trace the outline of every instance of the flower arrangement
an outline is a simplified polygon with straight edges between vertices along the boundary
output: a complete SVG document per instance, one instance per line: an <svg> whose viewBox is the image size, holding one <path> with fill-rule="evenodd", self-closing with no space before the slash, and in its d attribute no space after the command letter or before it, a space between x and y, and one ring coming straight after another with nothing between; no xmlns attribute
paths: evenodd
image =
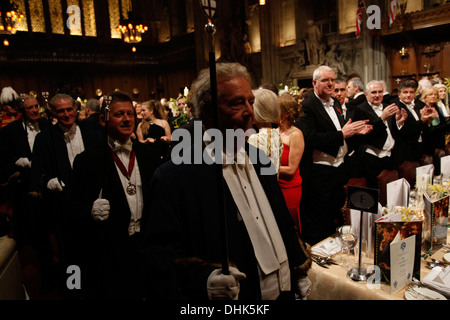
<svg viewBox="0 0 450 320"><path fill-rule="evenodd" d="M279 85L279 91L283 90L288 92L289 94L294 95L298 94L298 93L300 89L298 86L293 86L289 87L288 85L283 85L285 84L281 83Z"/></svg>

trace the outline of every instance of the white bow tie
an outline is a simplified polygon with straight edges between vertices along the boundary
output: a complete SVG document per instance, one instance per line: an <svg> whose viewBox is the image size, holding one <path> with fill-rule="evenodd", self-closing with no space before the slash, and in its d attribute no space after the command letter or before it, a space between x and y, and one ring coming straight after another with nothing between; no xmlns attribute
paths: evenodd
<svg viewBox="0 0 450 320"><path fill-rule="evenodd" d="M39 127L38 128L38 124L37 122L33 124L33 123L27 121L26 124L29 130L34 131L38 131Z"/></svg>
<svg viewBox="0 0 450 320"><path fill-rule="evenodd" d="M405 102L405 104L408 108L413 109L415 106L415 104L413 100L410 104L406 104Z"/></svg>
<svg viewBox="0 0 450 320"><path fill-rule="evenodd" d="M122 143L116 140L111 140L110 138L109 144L114 152L120 152L131 153L132 149L132 144L131 140L129 140L125 143Z"/></svg>
<svg viewBox="0 0 450 320"><path fill-rule="evenodd" d="M326 107L332 107L334 106L334 102L332 99L328 101L322 101L322 102L325 108Z"/></svg>
<svg viewBox="0 0 450 320"><path fill-rule="evenodd" d="M75 136L77 128L77 127L74 123L70 129L65 131L65 130L62 126L61 129L62 129L64 133L64 137L70 139L68 140L72 140Z"/></svg>
<svg viewBox="0 0 450 320"><path fill-rule="evenodd" d="M375 106L374 104L373 109L376 111L383 111L383 106L381 105Z"/></svg>

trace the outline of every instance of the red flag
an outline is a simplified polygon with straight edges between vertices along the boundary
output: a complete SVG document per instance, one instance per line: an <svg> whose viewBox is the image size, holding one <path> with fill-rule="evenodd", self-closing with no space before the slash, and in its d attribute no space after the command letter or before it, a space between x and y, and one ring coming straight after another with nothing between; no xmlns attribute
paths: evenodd
<svg viewBox="0 0 450 320"><path fill-rule="evenodd" d="M398 7L398 0L390 0L389 20L389 26L391 26L395 20L396 16L396 11Z"/></svg>
<svg viewBox="0 0 450 320"><path fill-rule="evenodd" d="M359 0L358 3L358 7L356 15L356 37L359 38L361 32L362 20L363 11L365 10L365 5L363 0Z"/></svg>

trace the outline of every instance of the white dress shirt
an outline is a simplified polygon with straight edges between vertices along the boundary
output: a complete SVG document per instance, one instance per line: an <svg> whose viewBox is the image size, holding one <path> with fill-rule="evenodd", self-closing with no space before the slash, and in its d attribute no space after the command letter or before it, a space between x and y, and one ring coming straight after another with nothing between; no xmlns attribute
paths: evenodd
<svg viewBox="0 0 450 320"><path fill-rule="evenodd" d="M383 147L381 150L369 145L366 150L366 152L375 156L379 158L388 157L392 156L391 155L392 150L395 144L395 141L390 131L387 121L383 121L383 122L386 126L387 138ZM377 106L374 105L368 102L380 119L383 109L383 105L381 104Z"/></svg>
<svg viewBox="0 0 450 320"><path fill-rule="evenodd" d="M333 156L317 149L313 150L313 163L331 166L338 167L344 162L344 158L348 151L348 147L344 138L343 145L339 147L338 153L336 157ZM316 96L322 103L326 112L327 112L333 123L338 131L342 130L338 117L334 108L334 101L331 97L327 102L319 98L316 93L314 93Z"/></svg>
<svg viewBox="0 0 450 320"><path fill-rule="evenodd" d="M34 142L37 135L40 131L39 125L37 121L34 123L32 123L28 121L26 121L24 125L23 124L25 131L26 129L28 142L31 151L33 150Z"/></svg>
<svg viewBox="0 0 450 320"><path fill-rule="evenodd" d="M131 215L128 231L130 236L137 232L140 232L140 221L142 217L143 204L142 183L137 159L135 159L134 167L129 181L116 164L115 165L122 184L123 189L130 209ZM121 161L126 169L128 169L132 147L132 142L129 140L123 144L116 140L114 140L108 137L108 143ZM126 190L130 182L136 186L136 193L133 195L128 194Z"/></svg>
<svg viewBox="0 0 450 320"><path fill-rule="evenodd" d="M414 108L415 105L414 100L409 104L406 103L400 100L403 104L405 104L408 109L412 114L417 122L418 121L420 120L420 115L417 114ZM422 135L420 135L418 139L419 144L421 141L422 143Z"/></svg>
<svg viewBox="0 0 450 320"><path fill-rule="evenodd" d="M70 162L72 168L73 166L73 162L76 156L82 152L84 151L85 147L84 148L84 143L82 137L81 131L79 127L75 122L69 130L61 126L60 127L64 133L64 139L66 144L68 155Z"/></svg>
<svg viewBox="0 0 450 320"><path fill-rule="evenodd" d="M253 166L245 154L245 164L223 164L223 175L239 211L240 217L244 222L257 258L262 299L267 300L273 300L277 298L281 291L287 291L291 290L291 278L287 255L283 240L269 202Z"/></svg>

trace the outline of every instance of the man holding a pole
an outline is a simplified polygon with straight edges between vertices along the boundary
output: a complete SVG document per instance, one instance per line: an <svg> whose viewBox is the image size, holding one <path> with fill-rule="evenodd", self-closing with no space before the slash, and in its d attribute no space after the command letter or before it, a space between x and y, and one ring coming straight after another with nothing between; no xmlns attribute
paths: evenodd
<svg viewBox="0 0 450 320"><path fill-rule="evenodd" d="M311 262L305 246L295 231L294 225L277 182L275 170L264 170L271 166L271 162L264 154L243 141L244 132L252 128L254 98L250 83L250 77L245 67L236 63L220 63L216 65L217 79L217 123L214 119L209 68L202 70L191 89L194 114L202 121L203 131L194 131L202 137L193 135L194 143L183 149L183 160L188 153L191 161L178 162L172 153L172 160L159 167L155 172L150 186L151 202L145 215L143 252L146 258L148 296L157 299L258 299L271 300L295 297L294 293L304 296L308 286L304 286L307 271ZM222 162L222 174L218 174L215 165ZM218 205L222 200L224 211L224 218ZM223 183L223 193L216 187ZM235 134L231 139L230 132Z"/></svg>

